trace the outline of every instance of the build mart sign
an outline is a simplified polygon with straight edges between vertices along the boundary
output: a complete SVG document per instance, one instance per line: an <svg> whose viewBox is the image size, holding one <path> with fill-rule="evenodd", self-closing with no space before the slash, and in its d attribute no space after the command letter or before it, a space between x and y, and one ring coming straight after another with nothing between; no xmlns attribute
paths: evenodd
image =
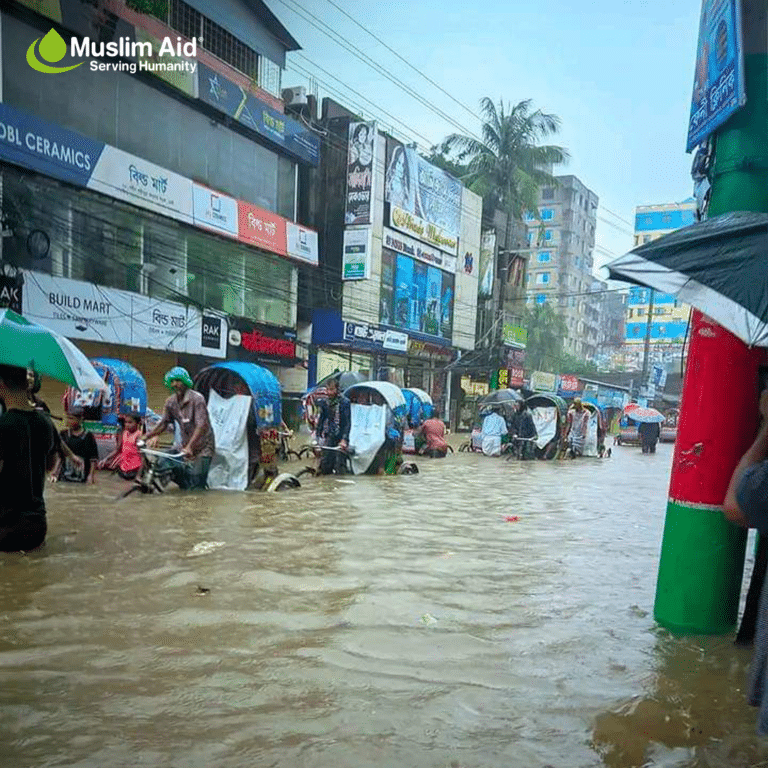
<svg viewBox="0 0 768 768"><path fill-rule="evenodd" d="M88 283L26 271L22 307L23 315L71 339L79 339L219 358L226 357L226 322L220 314L209 312L203 313L196 308L124 291L107 288Z"/></svg>

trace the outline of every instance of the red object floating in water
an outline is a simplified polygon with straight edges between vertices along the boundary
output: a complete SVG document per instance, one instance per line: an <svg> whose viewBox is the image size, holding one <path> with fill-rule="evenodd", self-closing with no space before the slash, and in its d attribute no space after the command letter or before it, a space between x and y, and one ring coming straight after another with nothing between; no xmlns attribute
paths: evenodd
<svg viewBox="0 0 768 768"><path fill-rule="evenodd" d="M509 516L505 517L505 522L517 522L519 521L519 517L517 516Z"/></svg>

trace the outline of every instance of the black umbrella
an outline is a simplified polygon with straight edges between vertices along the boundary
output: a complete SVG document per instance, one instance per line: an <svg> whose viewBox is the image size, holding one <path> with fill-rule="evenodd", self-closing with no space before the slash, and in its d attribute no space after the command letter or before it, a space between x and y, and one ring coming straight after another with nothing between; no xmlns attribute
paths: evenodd
<svg viewBox="0 0 768 768"><path fill-rule="evenodd" d="M482 406L488 405L510 403L514 403L524 399L522 395L516 390L506 388L504 389L494 390L487 395L483 396L478 400L478 404Z"/></svg>
<svg viewBox="0 0 768 768"><path fill-rule="evenodd" d="M355 384L361 383L369 380L370 378L359 372L349 371L336 371L323 379L315 385L315 388L323 387L327 385L329 381L336 380L339 384L339 388L342 392Z"/></svg>
<svg viewBox="0 0 768 768"><path fill-rule="evenodd" d="M673 295L702 312L751 346L768 346L768 213L736 212L713 218L679 230L637 248L608 265L611 278L631 282Z"/></svg>

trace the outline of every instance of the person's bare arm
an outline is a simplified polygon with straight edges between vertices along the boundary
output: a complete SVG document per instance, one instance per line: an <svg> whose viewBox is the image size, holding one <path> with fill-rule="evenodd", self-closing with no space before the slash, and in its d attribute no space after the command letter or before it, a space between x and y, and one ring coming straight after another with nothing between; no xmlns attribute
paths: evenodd
<svg viewBox="0 0 768 768"><path fill-rule="evenodd" d="M762 393L760 401L760 413L763 420L756 439L744 455L735 469L728 488L724 502L723 511L727 519L742 526L747 526L746 516L739 504L737 497L737 489L747 469L765 459L768 454L768 389Z"/></svg>

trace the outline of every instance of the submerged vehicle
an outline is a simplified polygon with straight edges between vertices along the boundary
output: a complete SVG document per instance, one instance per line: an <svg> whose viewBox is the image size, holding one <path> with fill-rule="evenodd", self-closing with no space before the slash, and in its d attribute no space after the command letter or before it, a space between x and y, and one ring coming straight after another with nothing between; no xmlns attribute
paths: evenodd
<svg viewBox="0 0 768 768"><path fill-rule="evenodd" d="M530 410L537 430L536 453L538 458L549 460L556 458L561 449L565 431L568 408L566 401L555 393L537 393L527 398L526 402Z"/></svg>
<svg viewBox="0 0 768 768"><path fill-rule="evenodd" d="M213 487L242 490L253 484L264 490L279 490L289 487L300 487L299 479L288 473L279 474L275 459L280 443L279 427L282 422L282 393L280 383L271 371L253 363L237 361L215 363L201 371L194 378L195 387L206 399L211 420L216 436L216 456L209 475L209 484ZM248 399L235 400L237 395Z"/></svg>
<svg viewBox="0 0 768 768"><path fill-rule="evenodd" d="M421 389L412 387L401 390L406 402L406 409L407 427L404 434L403 445L403 453L412 454L416 453L418 449L414 436L414 431L433 415L434 409L432 399L428 393Z"/></svg>
<svg viewBox="0 0 768 768"><path fill-rule="evenodd" d="M383 470L388 474L395 474L400 456L407 416L406 400L401 389L390 382L368 381L353 385L345 390L345 395L351 400L351 423L349 445L351 458L350 462L353 474L380 474Z"/></svg>
<svg viewBox="0 0 768 768"><path fill-rule="evenodd" d="M517 390L507 388L493 391L477 400L477 410L470 436L470 440L460 446L459 451L482 452L482 424L485 417L494 411L500 414L509 425L516 411L516 403L525 399L523 394Z"/></svg>
<svg viewBox="0 0 768 768"><path fill-rule="evenodd" d="M108 390L79 390L69 387L64 394L64 407L67 412L73 407L82 409L84 425L95 437L99 454L99 461L115 451L117 434L120 429L120 417L136 413L149 430L159 421L159 417L147 408L147 389L145 379L139 371L126 361L104 357L90 358L91 363L107 384Z"/></svg>

